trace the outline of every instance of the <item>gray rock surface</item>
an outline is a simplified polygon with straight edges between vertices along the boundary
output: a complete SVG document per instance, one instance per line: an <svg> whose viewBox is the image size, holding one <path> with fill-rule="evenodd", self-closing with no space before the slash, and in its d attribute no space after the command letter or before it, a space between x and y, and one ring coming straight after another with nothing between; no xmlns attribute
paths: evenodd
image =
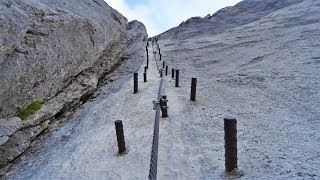
<svg viewBox="0 0 320 180"><path fill-rule="evenodd" d="M160 131L158 165L158 179L230 179L225 174L224 163L223 116L228 115L236 116L238 121L238 148L239 168L245 173L241 179L320 179L320 145L320 115L319 111L320 103L320 55L319 51L320 27L320 2L316 0L305 0L298 3L289 5L247 24L228 29L221 33L192 37L183 40L173 38L159 39L162 57L171 68L180 69L180 88L174 88L174 79L165 75L165 87L169 109L169 117L160 121ZM153 57L150 55L150 67L148 71L148 83L139 81L139 94L132 94L132 72L139 72L140 77L144 71L141 60L145 54L143 44L135 41L125 53L129 59L112 73L103 78L99 82L109 82L105 85L98 84L99 90L92 95L94 98L87 102L71 116L71 120L65 124L49 126L50 132L43 139L31 143L32 148L20 156L8 170L3 179L147 179L151 149L154 114L152 101L157 97L159 78ZM114 126L114 121L119 119L123 120L126 144L130 151L124 156L117 156L117 145ZM65 97L79 97L77 93L61 92L54 102L46 105L26 122L32 122L34 117L44 122L44 112L51 107L58 111ZM197 101L190 102L190 80L193 76L198 78ZM95 85L95 80L84 81ZM132 23L129 27L139 28ZM34 131L41 130L35 127Z"/></svg>
<svg viewBox="0 0 320 180"><path fill-rule="evenodd" d="M47 101L63 90L81 74L88 74L97 81L103 74L111 70L114 64L116 64L123 55L134 33L139 34L145 37L147 36L144 28L132 30L129 34L127 29L134 26L128 24L126 18L111 8L102 0L86 0L82 1L72 0L65 1L63 0L53 1L49 0L41 1L29 1L21 0L15 1L7 0L0 3L0 22L1 26L0 43L0 118L3 118L14 115L20 110L37 100L43 102ZM94 86L91 82L85 86Z"/></svg>
<svg viewBox="0 0 320 180"><path fill-rule="evenodd" d="M131 54L128 50L132 45L145 40L147 36L146 30L143 24L137 21L128 22L126 18L110 7L102 0L85 0L81 1L73 0L42 1L38 0L20 0L14 1L6 0L0 2L0 103L0 169L4 167L27 149L32 141L42 132L48 128L49 122L59 117L66 112L74 109L88 100L88 99L103 82L104 77L111 72L124 60L130 58ZM22 122L13 116L35 101L40 101L43 105L41 109Z"/></svg>
<svg viewBox="0 0 320 180"><path fill-rule="evenodd" d="M220 33L232 28L253 22L269 14L277 11L282 8L301 2L303 1L301 0L243 0L236 5L224 8L216 12L212 16L208 15L203 18L199 17L193 17L183 22L177 27L171 29L159 35L162 39L170 38L175 40L179 39L181 40L199 36L212 35Z"/></svg>
<svg viewBox="0 0 320 180"><path fill-rule="evenodd" d="M115 69L113 73L107 75L102 81L107 82L102 86L92 95L94 98L84 104L73 113L70 121L67 121L68 117L64 117L52 123L48 128L47 132L31 143L31 147L17 159L12 167L8 166L4 169L9 169L4 179L10 178L11 172L16 175L17 179L105 179L109 177L102 171L107 171L107 175L114 172L108 168L112 167L121 169L121 167L115 165L114 161L118 159L113 147L108 145L114 144L114 138L105 138L106 133L111 136L114 135L114 125L112 119L116 116L123 114L123 110L137 115L137 108L129 109L136 106L136 101L132 101L131 97L133 96L131 89L132 83L132 74L138 71L142 63L141 59L144 59L144 42L135 41L125 52L131 56ZM70 159L76 160L83 167L92 170L89 166L93 165L95 173L88 173L80 169L68 166L75 163L68 164ZM108 158L111 153L112 155L110 159L105 159L105 157L98 157L102 163L91 163L89 159L93 160L97 160L95 156L103 152ZM23 172L22 174L9 170L19 166ZM150 144L148 141L140 143L140 148L133 148L139 153L138 149L142 149L144 145ZM47 158L43 158L44 156L57 154L56 153L61 154L57 157L52 156ZM142 101L148 107L149 101ZM33 165L32 170L28 169L28 165ZM99 110L93 110L92 107L99 107ZM147 158L143 164L149 164ZM97 113L104 117L96 117ZM138 122L135 127L140 127ZM136 152L131 155L136 157ZM39 172L34 175L34 170ZM139 111L145 111L142 107ZM144 121L150 121L146 117ZM75 156L71 155L74 153L78 154ZM99 143L96 139L102 140ZM114 108L111 112L109 108ZM65 163L61 162L63 158ZM139 177L139 175L130 177ZM122 91L126 92L125 96ZM41 166L44 171L40 170ZM137 170L132 169L135 173ZM133 164L137 164L134 160ZM128 170L128 173L133 171Z"/></svg>
<svg viewBox="0 0 320 180"><path fill-rule="evenodd" d="M16 132L16 131L22 127L23 123L21 119L17 117L13 117L15 118L5 119L0 119L0 146L6 142L9 138L9 136L10 136Z"/></svg>
<svg viewBox="0 0 320 180"><path fill-rule="evenodd" d="M251 23L229 29L214 35L203 35L179 40L179 35L175 38L161 39L159 40L163 58L172 68L180 68L181 88L174 92L179 92L180 96L172 96L167 89L169 102L181 101L183 111L167 125L171 128L164 129L163 149L160 150L159 161L164 164L158 170L160 179L227 179L224 175L223 116L232 114L238 118L238 149L239 167L244 173L243 179L320 179L320 110L320 16L320 0L306 0L282 8ZM198 77L197 101L193 103L187 103L190 91L190 82L192 77ZM171 114L178 111L169 103ZM168 138L178 132L182 134L174 139ZM182 36L189 34L185 31L181 31ZM183 142L178 146L177 139ZM201 22L198 27L201 31ZM171 140L172 144L167 142Z"/></svg>

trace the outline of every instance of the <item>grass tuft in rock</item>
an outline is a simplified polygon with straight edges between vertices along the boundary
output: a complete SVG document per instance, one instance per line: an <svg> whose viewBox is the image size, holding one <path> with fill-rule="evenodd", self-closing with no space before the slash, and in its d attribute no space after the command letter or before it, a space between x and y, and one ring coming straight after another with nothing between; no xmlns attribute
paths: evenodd
<svg viewBox="0 0 320 180"><path fill-rule="evenodd" d="M19 117L23 120L27 119L28 117L38 110L41 109L42 105L39 101L34 101L36 102L31 103L28 107L19 113L18 116Z"/></svg>

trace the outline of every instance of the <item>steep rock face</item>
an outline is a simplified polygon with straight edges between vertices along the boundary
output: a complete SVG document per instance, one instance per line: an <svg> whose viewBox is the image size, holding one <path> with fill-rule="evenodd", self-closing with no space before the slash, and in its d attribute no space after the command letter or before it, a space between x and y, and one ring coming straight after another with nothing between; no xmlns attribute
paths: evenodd
<svg viewBox="0 0 320 180"><path fill-rule="evenodd" d="M305 0L299 3L290 5L263 17L256 21L244 25L229 29L214 35L199 34L195 37L179 40L184 35L188 35L189 32L183 30L175 38L159 39L163 59L173 68L179 68L181 73L180 80L185 87L179 92L190 92L190 78L198 77L197 104L186 105L186 111L197 111L193 117L187 113L186 118L178 117L191 126L190 137L185 141L192 142L203 142L207 140L208 144L222 144L214 147L203 145L206 149L201 152L201 145L196 144L195 149L184 156L179 152L174 156L174 145L162 151L170 155L170 159L182 158L178 161L199 168L198 174L190 168L188 172L184 169L179 171L176 165L172 163L162 170L169 173L158 176L159 180L174 177L178 179L201 179L200 176L209 179L225 179L226 177L219 176L224 170L224 161L217 162L217 156L223 157L224 152L223 143L223 133L220 134L221 139L214 142L212 139L219 136L217 132L223 132L223 124L222 120L224 115L232 114L238 118L238 141L239 163L240 169L244 171L243 179L319 179L320 151L320 120L320 52L320 0ZM207 149L220 149L220 153L213 152ZM213 170L203 172L203 169L217 167ZM186 163L185 159L197 156ZM202 27L200 22L198 28L200 32ZM182 133L181 141L187 132ZM203 152L202 158L197 157ZM177 177L173 173L182 175ZM210 161L209 156L214 157ZM196 160L199 164L193 164ZM278 0L281 4L283 0ZM194 119L194 123L190 122Z"/></svg>
<svg viewBox="0 0 320 180"><path fill-rule="evenodd" d="M106 71L111 68L113 63L121 57L128 44L126 30L128 25L126 18L108 6L104 1L100 0L93 1L89 0L81 1L72 0L64 1L63 0L55 1L50 0L42 1L31 0L27 1L14 1L8 0L0 2L0 22L1 26L0 59L0 92L1 96L0 101L0 118L11 116L31 103L36 100L43 102L55 96L57 92L61 91L72 81L72 77L76 77L80 73L93 67L94 73L97 79Z"/></svg>
<svg viewBox="0 0 320 180"><path fill-rule="evenodd" d="M228 29L253 22L267 15L280 9L297 3L302 2L302 0L285 0L281 1L277 0L244 0L239 3L235 6L227 7L218 11L214 14L212 16L208 15L204 18L198 17L194 17L189 19L182 23L177 27L171 29L161 34L160 33L160 38L165 39L169 38L172 39L186 39L198 36L212 35L223 32Z"/></svg>
<svg viewBox="0 0 320 180"><path fill-rule="evenodd" d="M37 0L5 0L0 2L0 113L0 169L17 157L29 147L30 143L34 138L48 127L49 122L55 119L68 110L86 101L99 85L103 76L111 72L121 61L130 57L128 49L131 45L144 40L147 36L146 30L143 24L137 21L128 22L126 18L110 7L102 0L85 0L81 1L73 0L47 0L43 1ZM23 121L15 115L34 101L39 101L43 104L41 109Z"/></svg>
<svg viewBox="0 0 320 180"><path fill-rule="evenodd" d="M166 94L169 100L169 119L161 120L158 162L158 179L228 179L225 174L223 116L231 114L238 118L238 162L240 170L245 173L240 179L320 179L319 166L320 114L319 110L320 66L319 42L320 36L320 0L304 0L303 2L284 7L251 23L229 29L221 33L188 38L184 40L174 39L159 39L159 43L163 59L170 68L180 69L180 88L174 88L174 80L166 75ZM101 95L84 106L69 123L54 133L36 150L22 155L8 171L4 178L9 179L145 179L148 175L153 126L150 120L155 117L151 102L158 90L159 78L156 63L151 63L148 72L148 83L141 83L138 94L132 94L132 77L126 75L122 81L116 77L110 78L113 82L102 88ZM124 120L126 138L129 151L124 157L117 156L116 140L113 121L117 116ZM189 102L190 81L192 77L198 77L197 102ZM133 45L131 50L139 51L141 57L130 56L139 59L146 58L144 51ZM131 28L142 28L137 24L131 23L126 27L131 35ZM125 66L118 74L136 71ZM7 134L11 134L13 125L6 122ZM134 52L127 51L124 58ZM45 104L42 112L50 107ZM70 94L74 98L78 93ZM138 72L142 74L142 66ZM150 61L155 60L150 55ZM152 54L151 46L148 51ZM66 96L60 93L61 97Z"/></svg>

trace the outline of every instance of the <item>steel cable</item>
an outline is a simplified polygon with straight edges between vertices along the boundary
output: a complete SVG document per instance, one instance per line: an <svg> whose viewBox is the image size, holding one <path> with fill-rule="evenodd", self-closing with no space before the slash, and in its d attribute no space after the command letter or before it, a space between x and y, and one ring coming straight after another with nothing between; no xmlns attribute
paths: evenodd
<svg viewBox="0 0 320 180"><path fill-rule="evenodd" d="M164 79L163 72L163 68L159 69L158 64L156 58L156 53L154 53L154 56L159 73L162 73L161 79L159 87L157 102L155 105L155 109L156 111L155 116L154 127L153 138L151 154L150 165L148 180L156 180L157 178L157 169L158 151L159 133L160 114L160 109L161 109L160 105L160 101L162 96L163 87ZM153 47L152 45L153 51L154 52L155 52Z"/></svg>

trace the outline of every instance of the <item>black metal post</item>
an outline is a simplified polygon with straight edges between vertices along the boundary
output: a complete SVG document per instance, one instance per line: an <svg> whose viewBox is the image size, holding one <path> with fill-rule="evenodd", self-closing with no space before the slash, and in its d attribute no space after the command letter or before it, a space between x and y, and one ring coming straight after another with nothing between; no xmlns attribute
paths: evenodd
<svg viewBox="0 0 320 180"><path fill-rule="evenodd" d="M196 99L196 92L197 78L192 78L191 81L191 93L190 100L195 101Z"/></svg>
<svg viewBox="0 0 320 180"><path fill-rule="evenodd" d="M167 101L169 100L167 100L165 95L163 95L160 101L161 101L160 104L161 105L162 117L168 117L168 113L167 108L168 110Z"/></svg>
<svg viewBox="0 0 320 180"><path fill-rule="evenodd" d="M126 149L125 144L124 138L123 125L121 120L116 120L115 123L116 134L117 138L118 146L118 153L120 154L124 153Z"/></svg>
<svg viewBox="0 0 320 180"><path fill-rule="evenodd" d="M235 117L225 117L224 120L224 124L225 138L224 136L225 142L225 164L226 172L229 173L231 172L238 167L237 164L237 121Z"/></svg>
<svg viewBox="0 0 320 180"><path fill-rule="evenodd" d="M179 70L176 70L176 74L175 87L179 87Z"/></svg>
<svg viewBox="0 0 320 180"><path fill-rule="evenodd" d="M166 66L165 73L166 77L168 74L168 66Z"/></svg>
<svg viewBox="0 0 320 180"><path fill-rule="evenodd" d="M159 54L160 58L160 62L162 59L162 54Z"/></svg>
<svg viewBox="0 0 320 180"><path fill-rule="evenodd" d="M148 51L146 51L147 61L149 60L149 55Z"/></svg>
<svg viewBox="0 0 320 180"><path fill-rule="evenodd" d="M144 74L143 72L144 82L147 82L147 73L145 72Z"/></svg>
<svg viewBox="0 0 320 180"><path fill-rule="evenodd" d="M160 50L160 46L159 49L159 54L161 54Z"/></svg>
<svg viewBox="0 0 320 180"><path fill-rule="evenodd" d="M147 66L144 67L144 71L146 74L147 70Z"/></svg>
<svg viewBox="0 0 320 180"><path fill-rule="evenodd" d="M172 70L172 78L174 78L174 74L175 70L173 68Z"/></svg>
<svg viewBox="0 0 320 180"><path fill-rule="evenodd" d="M134 73L134 93L137 93L138 91L138 73Z"/></svg>
<svg viewBox="0 0 320 180"><path fill-rule="evenodd" d="M163 61L163 68L165 68L165 61Z"/></svg>

